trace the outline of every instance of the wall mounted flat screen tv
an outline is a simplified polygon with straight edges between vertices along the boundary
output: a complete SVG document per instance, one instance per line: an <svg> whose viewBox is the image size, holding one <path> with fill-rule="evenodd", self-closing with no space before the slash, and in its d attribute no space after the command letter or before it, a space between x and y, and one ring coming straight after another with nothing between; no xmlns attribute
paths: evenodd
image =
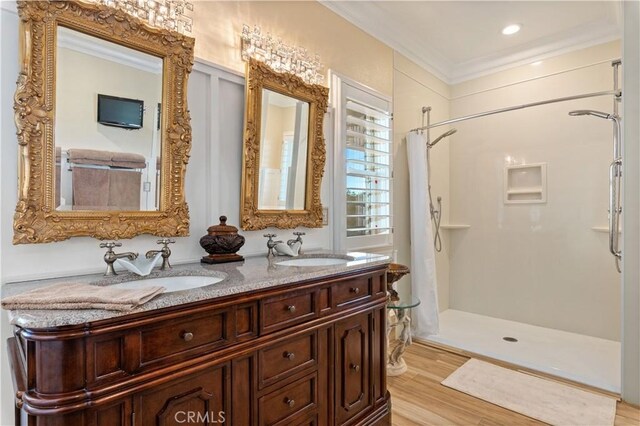
<svg viewBox="0 0 640 426"><path fill-rule="evenodd" d="M139 129L143 127L143 123L144 101L98 94L97 121L104 125L124 128L127 129Z"/></svg>

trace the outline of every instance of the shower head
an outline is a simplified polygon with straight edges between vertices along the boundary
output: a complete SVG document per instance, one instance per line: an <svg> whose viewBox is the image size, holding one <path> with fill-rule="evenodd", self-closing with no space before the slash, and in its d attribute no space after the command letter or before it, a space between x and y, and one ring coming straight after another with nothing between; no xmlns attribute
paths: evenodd
<svg viewBox="0 0 640 426"><path fill-rule="evenodd" d="M436 144L441 140L447 137L452 135L458 131L456 129L452 129L448 131L436 138L433 142L429 143L429 147L433 147Z"/></svg>
<svg viewBox="0 0 640 426"><path fill-rule="evenodd" d="M605 119L611 119L612 115L607 113L593 110L576 110L574 111L570 111L569 114L571 116L579 116L590 115Z"/></svg>

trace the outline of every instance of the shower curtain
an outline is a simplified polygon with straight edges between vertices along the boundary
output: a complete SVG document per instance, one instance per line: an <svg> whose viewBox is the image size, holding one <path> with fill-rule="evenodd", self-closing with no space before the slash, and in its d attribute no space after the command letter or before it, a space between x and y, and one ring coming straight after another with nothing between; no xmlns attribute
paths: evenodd
<svg viewBox="0 0 640 426"><path fill-rule="evenodd" d="M411 282L412 294L421 300L421 304L412 310L413 334L418 337L424 337L438 333L439 329L437 289L434 242L430 215L428 195L428 177L427 148L425 136L416 132L410 132L407 136L407 150L409 167L410 187L410 206Z"/></svg>

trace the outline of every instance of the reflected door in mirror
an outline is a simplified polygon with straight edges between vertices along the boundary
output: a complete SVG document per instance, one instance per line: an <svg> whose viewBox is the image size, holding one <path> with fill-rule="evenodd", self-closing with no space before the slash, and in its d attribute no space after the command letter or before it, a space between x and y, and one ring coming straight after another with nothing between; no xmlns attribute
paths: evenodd
<svg viewBox="0 0 640 426"><path fill-rule="evenodd" d="M155 211L159 209L159 195L161 163L161 117L163 62L161 58L67 28L58 25L56 55L55 169L55 202L57 210L90 210Z"/></svg>
<svg viewBox="0 0 640 426"><path fill-rule="evenodd" d="M258 210L305 210L305 203L308 154L309 114L309 103L266 89L262 89L262 98L260 140L260 158L258 196Z"/></svg>

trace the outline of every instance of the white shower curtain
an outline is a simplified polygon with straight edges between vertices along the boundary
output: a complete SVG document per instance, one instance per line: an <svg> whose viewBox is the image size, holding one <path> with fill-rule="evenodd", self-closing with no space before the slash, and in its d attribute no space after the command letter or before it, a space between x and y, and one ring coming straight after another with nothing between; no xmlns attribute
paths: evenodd
<svg viewBox="0 0 640 426"><path fill-rule="evenodd" d="M412 294L420 299L421 304L412 310L413 334L418 337L424 337L438 333L439 327L437 289L434 242L430 216L428 193L428 172L426 139L422 133L410 132L407 136L407 150L409 167L410 187L410 216L411 230L410 234L411 250L411 278Z"/></svg>

